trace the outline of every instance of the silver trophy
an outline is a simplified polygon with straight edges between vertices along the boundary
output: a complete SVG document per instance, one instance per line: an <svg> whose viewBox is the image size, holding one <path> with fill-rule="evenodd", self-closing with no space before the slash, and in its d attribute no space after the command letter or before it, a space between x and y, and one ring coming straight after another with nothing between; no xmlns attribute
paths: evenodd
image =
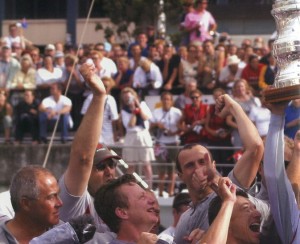
<svg viewBox="0 0 300 244"><path fill-rule="evenodd" d="M267 102L277 102L286 101L298 98L300 98L300 0L275 0L271 12L276 22L277 30L277 37L274 43L273 50L273 54L277 61L278 67L278 71L272 88L265 91L265 98Z"/></svg>

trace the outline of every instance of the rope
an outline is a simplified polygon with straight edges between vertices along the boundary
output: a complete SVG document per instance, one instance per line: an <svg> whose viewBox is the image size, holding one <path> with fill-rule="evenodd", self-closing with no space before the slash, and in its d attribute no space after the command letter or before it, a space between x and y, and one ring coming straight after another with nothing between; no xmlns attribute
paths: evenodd
<svg viewBox="0 0 300 244"><path fill-rule="evenodd" d="M80 39L76 54L76 57L78 57L79 51L79 49L82 44L85 33L87 28L87 24L88 24L90 18L91 12L93 8L95 0L92 0L88 13L84 26ZM54 137L57 130L58 123L60 118L60 114L58 118L56 121L51 137L47 150L47 151L43 164L44 169L46 167L50 152L51 148L52 148L53 142ZM70 75L67 84L66 89L64 95L66 95L68 91L71 80L72 75ZM74 63L71 70L71 74L74 72L76 64L76 62L74 62Z"/></svg>

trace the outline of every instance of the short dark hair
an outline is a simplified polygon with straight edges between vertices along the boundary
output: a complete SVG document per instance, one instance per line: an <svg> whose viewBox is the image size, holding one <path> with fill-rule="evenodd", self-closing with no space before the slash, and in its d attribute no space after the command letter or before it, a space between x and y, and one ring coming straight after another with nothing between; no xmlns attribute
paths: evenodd
<svg viewBox="0 0 300 244"><path fill-rule="evenodd" d="M202 145L198 143L190 143L185 145L181 148L179 150L177 154L175 163L176 169L179 173L182 173L181 164L180 166L179 157L180 153L185 150L189 150L196 146ZM211 152L206 148L210 157L211 161L213 161L213 158Z"/></svg>
<svg viewBox="0 0 300 244"><path fill-rule="evenodd" d="M189 194L190 193L181 192L179 193L175 196L173 201L172 208L176 210L176 212L181 212L181 210L182 206L186 206L190 204L191 200L191 198Z"/></svg>
<svg viewBox="0 0 300 244"><path fill-rule="evenodd" d="M161 93L160 99L164 99L162 98L167 95L170 96L171 96L171 97L173 101L173 94L172 93L168 91L165 91Z"/></svg>
<svg viewBox="0 0 300 244"><path fill-rule="evenodd" d="M122 194L118 189L123 185L137 183L137 182L134 176L130 174L125 174L118 178L110 181L99 188L95 195L94 205L97 213L101 218L113 232L118 233L120 227L121 219L117 216L115 212L116 208L128 208L128 199L126 195Z"/></svg>
<svg viewBox="0 0 300 244"><path fill-rule="evenodd" d="M216 196L216 197L212 199L209 205L208 214L209 225L211 225L214 220L218 214L221 208L222 204L222 199L218 196ZM236 192L236 196L240 196L249 199L248 194L244 191L240 189L237 189Z"/></svg>

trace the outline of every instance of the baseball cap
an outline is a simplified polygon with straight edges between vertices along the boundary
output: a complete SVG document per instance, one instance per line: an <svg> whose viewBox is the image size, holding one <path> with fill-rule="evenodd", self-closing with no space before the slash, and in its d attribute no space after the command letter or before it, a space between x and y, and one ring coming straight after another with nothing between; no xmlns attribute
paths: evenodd
<svg viewBox="0 0 300 244"><path fill-rule="evenodd" d="M230 65L239 64L241 60L236 56L238 55L233 55L229 57L228 57L227 61L227 65Z"/></svg>
<svg viewBox="0 0 300 244"><path fill-rule="evenodd" d="M55 46L52 44L48 44L47 46L46 44L45 50L55 50Z"/></svg>
<svg viewBox="0 0 300 244"><path fill-rule="evenodd" d="M121 159L121 157L112 153L110 149L109 149L105 146L101 144L98 144L96 150L93 161L93 164L98 164L107 159Z"/></svg>
<svg viewBox="0 0 300 244"><path fill-rule="evenodd" d="M64 57L64 53L61 51L56 51L55 55L54 53L54 58L59 58Z"/></svg>

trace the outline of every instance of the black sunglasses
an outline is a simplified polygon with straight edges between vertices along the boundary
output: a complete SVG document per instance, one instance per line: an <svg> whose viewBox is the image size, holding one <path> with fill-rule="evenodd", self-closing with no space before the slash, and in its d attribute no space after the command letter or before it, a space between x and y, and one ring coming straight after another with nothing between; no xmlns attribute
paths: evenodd
<svg viewBox="0 0 300 244"><path fill-rule="evenodd" d="M111 159L108 161L101 162L95 165L95 168L99 171L104 171L107 166L111 169L114 169L116 167L117 163L115 160Z"/></svg>
<svg viewBox="0 0 300 244"><path fill-rule="evenodd" d="M191 99L197 99L201 96L191 96Z"/></svg>

